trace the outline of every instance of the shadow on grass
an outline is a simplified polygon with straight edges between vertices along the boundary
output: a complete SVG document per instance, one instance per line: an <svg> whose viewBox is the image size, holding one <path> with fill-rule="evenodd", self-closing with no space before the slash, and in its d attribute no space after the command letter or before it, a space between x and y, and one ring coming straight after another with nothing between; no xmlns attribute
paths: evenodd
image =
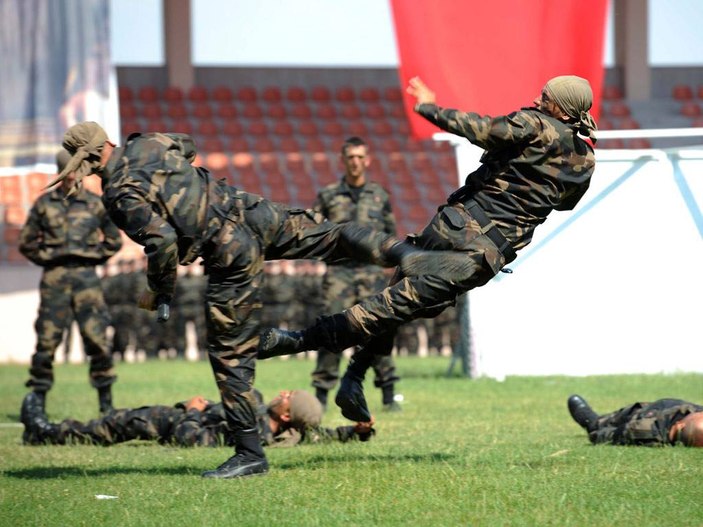
<svg viewBox="0 0 703 527"><path fill-rule="evenodd" d="M368 462L379 462L384 464L409 462L418 463L444 463L456 457L452 454L438 453L429 453L427 454L378 455L363 455L363 461ZM285 462L274 465L274 468L283 470L303 468L309 468L316 465L345 464L358 462L360 459L355 456L347 454L342 454L338 455L318 455L305 458L295 462Z"/></svg>
<svg viewBox="0 0 703 527"><path fill-rule="evenodd" d="M77 466L69 466L67 467L36 467L18 470L8 470L3 473L4 476L20 479L56 479L78 477L93 477L138 474L143 475L199 475L209 468L203 467L194 467L188 466L157 468L131 467L101 468L103 469L87 469Z"/></svg>

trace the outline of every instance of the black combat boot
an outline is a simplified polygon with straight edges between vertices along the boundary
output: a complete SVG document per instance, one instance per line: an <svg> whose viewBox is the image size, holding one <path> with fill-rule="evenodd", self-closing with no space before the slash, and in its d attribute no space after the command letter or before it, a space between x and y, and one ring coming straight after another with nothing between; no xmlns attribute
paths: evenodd
<svg viewBox="0 0 703 527"><path fill-rule="evenodd" d="M25 429L22 437L23 443L32 445L49 443L50 444L58 442L59 429L57 425L50 423L44 411L44 400L42 396L45 392L30 392L25 397L22 404L20 417Z"/></svg>
<svg viewBox="0 0 703 527"><path fill-rule="evenodd" d="M237 432L235 435L235 454L216 469L204 472L201 477L208 478L227 479L244 477L265 474L268 470L268 463L262 448L257 428Z"/></svg>
<svg viewBox="0 0 703 527"><path fill-rule="evenodd" d="M372 418L366 402L363 390L363 383L366 371L370 368L374 355L363 347L354 354L340 383L340 387L336 395L335 402L340 408L343 416L348 419L358 422L369 422Z"/></svg>
<svg viewBox="0 0 703 527"><path fill-rule="evenodd" d="M394 385L384 386L382 389L382 407L383 411L388 412L398 412L402 411L400 404L395 400Z"/></svg>
<svg viewBox="0 0 703 527"><path fill-rule="evenodd" d="M329 316L320 316L314 325L301 331L289 331L277 328L269 328L261 334L256 358L263 359L283 355L288 355L324 347L333 352L340 353L345 349L361 343L364 337L356 331L344 314L340 313Z"/></svg>
<svg viewBox="0 0 703 527"><path fill-rule="evenodd" d="M590 433L596 428L598 416L596 413L580 395L571 395L568 400L568 408L572 417L579 425Z"/></svg>
<svg viewBox="0 0 703 527"><path fill-rule="evenodd" d="M106 386L98 388L99 406L99 410L100 414L105 415L114 410L112 403L111 385Z"/></svg>

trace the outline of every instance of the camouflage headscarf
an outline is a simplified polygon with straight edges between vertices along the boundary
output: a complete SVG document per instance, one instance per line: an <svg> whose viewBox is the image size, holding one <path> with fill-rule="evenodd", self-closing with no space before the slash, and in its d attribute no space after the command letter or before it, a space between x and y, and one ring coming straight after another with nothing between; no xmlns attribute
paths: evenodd
<svg viewBox="0 0 703 527"><path fill-rule="evenodd" d="M290 400L290 420L291 426L297 429L303 429L307 427L314 427L319 426L322 418L322 408L321 404L317 398L308 392L303 390L296 390L291 393Z"/></svg>
<svg viewBox="0 0 703 527"><path fill-rule="evenodd" d="M76 176L74 189L78 187L84 177L94 172L100 165L100 157L104 143L109 141L107 134L98 123L90 121L77 124L68 129L64 136L62 146L72 157L65 165L56 179L47 186L52 187L58 184L71 172L75 172Z"/></svg>
<svg viewBox="0 0 703 527"><path fill-rule="evenodd" d="M597 128L595 121L588 111L592 107L593 101L593 94L588 80L574 75L567 75L553 78L547 82L545 87L554 101L564 113L577 122L577 131L581 134L595 141L595 135L594 133Z"/></svg>

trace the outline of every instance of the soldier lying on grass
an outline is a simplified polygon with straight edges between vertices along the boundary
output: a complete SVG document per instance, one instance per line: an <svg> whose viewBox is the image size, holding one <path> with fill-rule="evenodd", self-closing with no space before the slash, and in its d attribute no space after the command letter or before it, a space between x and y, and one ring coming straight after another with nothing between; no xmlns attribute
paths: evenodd
<svg viewBox="0 0 703 527"><path fill-rule="evenodd" d="M136 439L157 441L161 443L187 447L194 446L223 446L232 444L233 436L228 427L222 404L209 401L199 395L173 406L156 405L130 409L117 409L99 418L84 423L73 419L66 419L57 424L49 421L35 393L31 391L22 401L21 420L25 427L23 438L24 444L90 444L107 446ZM368 441L375 432L372 422L329 428L320 426L323 411L319 402L311 393L301 390L284 390L268 404L264 403L261 393L255 389L258 404L257 415L257 427L262 446L292 446L302 443L317 443L331 441L347 442L351 440Z"/></svg>

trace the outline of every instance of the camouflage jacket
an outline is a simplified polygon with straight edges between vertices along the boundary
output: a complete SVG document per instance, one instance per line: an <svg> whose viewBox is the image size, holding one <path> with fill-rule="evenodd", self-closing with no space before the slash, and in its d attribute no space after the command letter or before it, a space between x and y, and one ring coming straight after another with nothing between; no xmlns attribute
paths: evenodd
<svg viewBox="0 0 703 527"><path fill-rule="evenodd" d="M115 149L106 165L103 177L103 201L113 221L133 240L144 247L148 260L147 276L149 288L158 294L173 296L178 263L189 264L202 254L204 245L219 230L227 217L263 198L239 191L221 181L214 181L207 170L190 165L196 153L192 138L183 134L130 134L124 147Z"/></svg>
<svg viewBox="0 0 703 527"><path fill-rule="evenodd" d="M58 188L41 195L32 207L27 221L21 230L19 248L23 255L36 264L42 266L51 266L71 263L76 264L95 265L103 263L118 251L122 245L120 232L108 215L99 197L83 188L73 196L66 199L62 190Z"/></svg>
<svg viewBox="0 0 703 527"><path fill-rule="evenodd" d="M663 446L672 444L669 434L671 427L689 414L703 411L703 406L677 399L661 399L651 403L639 402L607 415L599 416L597 429L589 435L592 443L610 443L620 445Z"/></svg>
<svg viewBox="0 0 703 527"><path fill-rule="evenodd" d="M432 104L421 104L417 109L418 113L445 131L467 138L472 143L484 149L480 167L466 178L465 186L450 196L449 203L464 201L473 197L516 250L528 244L536 227L543 222L552 210L572 210L588 188L595 166L595 159L592 147L578 136L570 125L547 115L534 108L525 108L505 116L492 117L442 108Z"/></svg>
<svg viewBox="0 0 703 527"><path fill-rule="evenodd" d="M358 193L358 200L346 181L343 178L339 181L328 185L320 190L313 205L313 210L319 212L327 219L335 223L345 223L351 221L374 228L379 231L396 236L396 221L392 209L389 194L381 185L371 181L365 183ZM345 262L345 264L356 265L352 262Z"/></svg>

